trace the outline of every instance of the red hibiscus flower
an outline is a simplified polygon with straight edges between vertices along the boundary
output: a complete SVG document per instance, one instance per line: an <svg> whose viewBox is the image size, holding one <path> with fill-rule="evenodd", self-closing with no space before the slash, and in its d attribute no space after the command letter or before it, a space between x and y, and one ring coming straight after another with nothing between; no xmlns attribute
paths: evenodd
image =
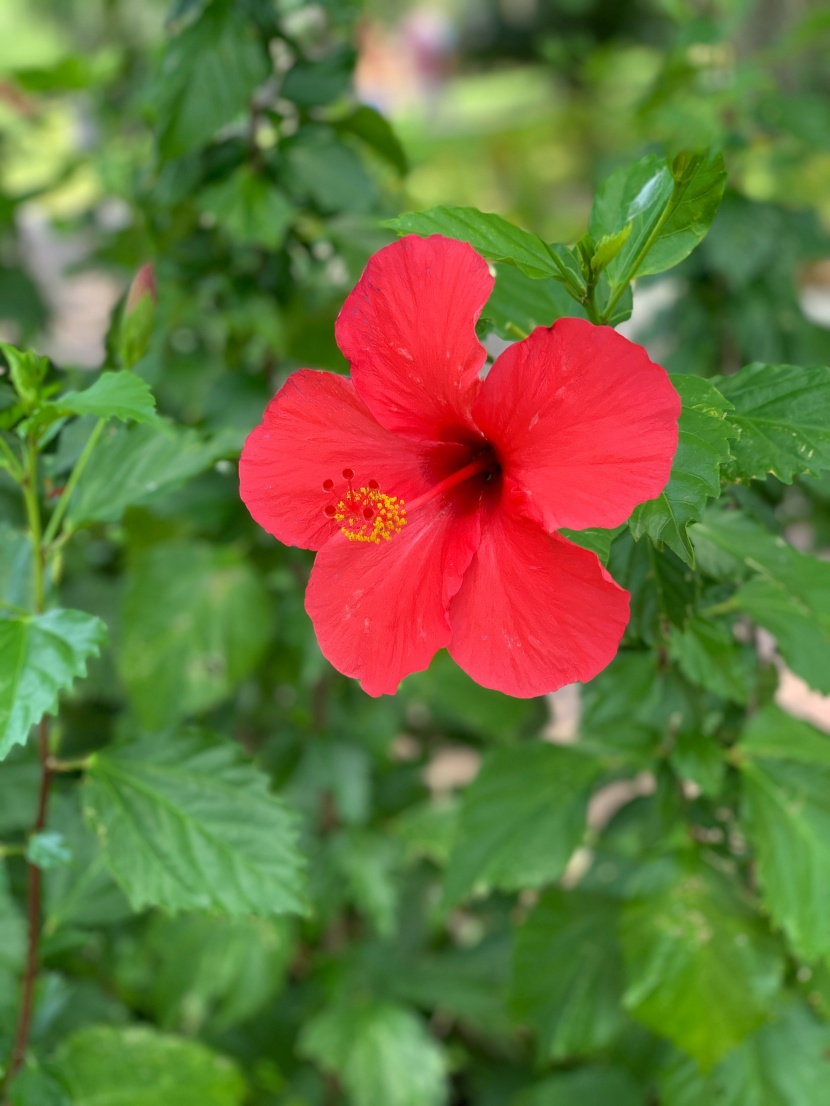
<svg viewBox="0 0 830 1106"><path fill-rule="evenodd" d="M558 535L558 528L616 527L638 503L657 496L667 482L676 446L680 401L664 370L613 329L566 317L505 350L482 380L486 356L474 327L494 283L487 264L469 245L445 238L409 236L375 254L337 319L336 339L351 367L351 378L306 369L292 373L245 444L240 464L241 494L255 521L284 543L317 550L305 603L324 655L344 674L358 678L369 695L394 693L403 676L424 669L443 646L476 682L515 696L534 696L596 675L614 656L628 619L628 594L614 582L595 555Z"/></svg>

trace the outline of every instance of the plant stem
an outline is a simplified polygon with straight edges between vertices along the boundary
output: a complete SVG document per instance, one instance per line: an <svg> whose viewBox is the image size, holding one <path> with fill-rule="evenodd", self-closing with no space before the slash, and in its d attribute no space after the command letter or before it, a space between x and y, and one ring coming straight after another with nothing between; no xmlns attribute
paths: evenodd
<svg viewBox="0 0 830 1106"><path fill-rule="evenodd" d="M27 444L27 468L22 484L32 544L34 579L35 613L42 613L45 606L45 591L42 523L38 493L38 463L36 445L30 438Z"/></svg>
<svg viewBox="0 0 830 1106"><path fill-rule="evenodd" d="M56 536L69 504L72 495L88 463L106 424L107 419L100 419L90 435L77 461L55 510L49 521L44 537L44 545L49 546Z"/></svg>
<svg viewBox="0 0 830 1106"><path fill-rule="evenodd" d="M33 1011L35 986L39 967L41 924L41 870L34 864L28 863L27 950L20 1007L11 1055L4 1086L6 1091L25 1060ZM29 438L26 456L27 464L23 488L32 543L34 568L35 613L42 613L45 607L44 549L38 488L38 456L35 441ZM49 718L44 715L38 726L39 753L41 765L41 775L36 817L32 833L42 832L46 825L49 798L53 774L49 759Z"/></svg>

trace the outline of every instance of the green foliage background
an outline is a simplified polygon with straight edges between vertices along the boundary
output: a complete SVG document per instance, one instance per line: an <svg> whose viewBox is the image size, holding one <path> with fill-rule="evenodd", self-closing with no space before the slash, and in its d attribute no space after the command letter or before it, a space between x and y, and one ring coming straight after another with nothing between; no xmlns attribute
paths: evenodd
<svg viewBox="0 0 830 1106"><path fill-rule="evenodd" d="M5 0L0 13L0 406L0 1040L9 1104L42 1106L826 1106L830 1074L830 737L777 702L782 662L814 691L830 695L830 329L803 311L813 288L830 285L830 18L820 4L677 0L446 4L458 30L457 62L394 107L395 125L353 91L358 44L403 33L391 6L335 0ZM371 700L323 661L301 603L311 557L279 545L254 526L238 498L236 463L243 440L288 372L304 365L347 371L333 340L333 320L371 253L403 231L461 236L496 264L497 284L480 325L483 337L513 340L565 314L624 324L639 300L634 333L672 373L685 408L672 482L617 531L570 535L595 550L632 595L632 619L617 660L582 692L578 729L567 734L562 700L517 701L477 687L443 655L391 698ZM117 303L97 370L40 356L55 309L30 258L45 225L54 258L68 241L77 271L107 272L125 292L140 266L152 262L158 293ZM11 1065L23 978L36 979L28 1045ZM36 978L26 967L31 887L36 886L40 957ZM52 787L45 818L38 815L45 762Z"/></svg>

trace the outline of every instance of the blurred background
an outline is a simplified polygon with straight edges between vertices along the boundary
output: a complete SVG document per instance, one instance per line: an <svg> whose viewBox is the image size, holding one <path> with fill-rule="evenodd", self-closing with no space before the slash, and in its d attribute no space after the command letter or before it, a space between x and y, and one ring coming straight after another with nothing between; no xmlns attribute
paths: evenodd
<svg viewBox="0 0 830 1106"><path fill-rule="evenodd" d="M667 277L639 281L629 328L669 370L715 375L754 361L830 364L830 9L820 0L319 0L0 0L0 339L37 348L72 378L101 365L111 316L140 265L153 263L159 301L150 351L137 367L176 426L176 444L137 472L129 453L143 429L113 435L79 493L87 525L65 550L62 602L103 616L115 644L61 716L61 751L68 757L144 730L171 733L189 719L244 744L301 812L318 914L302 928L267 920L133 916L102 869L60 868L47 895L46 992L34 1043L44 1049L84 1024L142 1019L211 1041L246 1067L256 1103L336 1103L336 1090L295 1052L298 1027L335 988L392 987L395 1001L428 1013L453 1073L456 1103L501 1106L531 1079L528 1042L511 1030L504 1000L510 906L504 897L445 922L435 916L436 869L447 855L456 788L474 775L482 748L509 744L552 723L545 701L514 701L475 686L442 655L394 698L372 701L323 661L301 603L311 558L258 532L238 501L235 460L246 435L288 373L301 365L346 371L333 339L333 321L370 254L394 236L381 223L400 211L451 203L496 212L552 241L572 242L584 232L595 187L614 167L648 153L717 144L725 151L730 177L722 207L704 244ZM830 545L830 481L808 478L795 489L737 490L761 514L776 509L804 549ZM24 754L10 762L16 799L0 809L0 824L20 829L36 778ZM79 856L94 856L73 797L58 795L55 819ZM49 479L60 487L82 444L68 433L46 460ZM645 1030L618 1045L622 1064L647 1063ZM23 520L11 487L0 480L0 514L12 528ZM564 694L553 722L553 736L572 736L572 704ZM14 1000L9 989L0 1011L4 1034Z"/></svg>

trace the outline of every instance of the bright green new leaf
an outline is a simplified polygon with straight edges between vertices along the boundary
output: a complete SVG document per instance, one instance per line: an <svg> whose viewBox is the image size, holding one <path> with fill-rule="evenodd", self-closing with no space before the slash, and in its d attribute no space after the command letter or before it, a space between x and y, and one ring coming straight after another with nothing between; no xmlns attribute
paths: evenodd
<svg viewBox="0 0 830 1106"><path fill-rule="evenodd" d="M540 886L559 877L584 834L588 793L601 768L597 762L573 750L537 741L490 753L483 762L478 776L464 792L458 830L446 876L445 903L452 906L476 888L497 888L508 891Z"/></svg>
<svg viewBox="0 0 830 1106"><path fill-rule="evenodd" d="M827 1099L830 1038L830 1026L817 1020L805 1004L791 1001L776 1010L770 1021L723 1060L707 1078L693 1061L677 1056L666 1069L660 1082L661 1106L826 1106Z"/></svg>
<svg viewBox="0 0 830 1106"><path fill-rule="evenodd" d="M683 630L672 627L668 644L669 653L689 680L721 697L740 703L747 703L752 686L755 665L754 652L736 640L729 625L721 621L695 616Z"/></svg>
<svg viewBox="0 0 830 1106"><path fill-rule="evenodd" d="M79 483L68 510L68 520L75 529L84 523L119 520L128 506L140 504L162 491L174 488L212 465L226 451L222 444L205 441L197 431L184 429L164 423L151 426L119 427L104 435L96 448L94 463L88 466Z"/></svg>
<svg viewBox="0 0 830 1106"><path fill-rule="evenodd" d="M563 281L577 298L584 292L585 288L577 253L560 245L548 245L536 235L521 229L495 214L481 212L474 208L440 206L425 211L405 213L385 223L402 234L411 233L423 235L439 234L469 242L478 253L491 260L505 262L515 265L526 275L532 278L551 278Z"/></svg>
<svg viewBox="0 0 830 1106"><path fill-rule="evenodd" d="M621 251L629 238L633 223L628 223L620 230L614 234L604 235L596 244L591 260L591 270L596 275L602 272Z"/></svg>
<svg viewBox="0 0 830 1106"><path fill-rule="evenodd" d="M146 1026L111 1027L102 1025L84 1028L61 1043L55 1057L53 1069L70 1091L73 1106L161 1106L168 1103L178 1106L241 1106L246 1097L245 1083L235 1064L198 1042L160 1033Z"/></svg>
<svg viewBox="0 0 830 1106"><path fill-rule="evenodd" d="M213 216L219 226L240 245L260 246L272 250L280 249L295 214L295 207L271 180L250 168L244 166L239 168L229 177L203 191L198 200L201 209Z"/></svg>
<svg viewBox="0 0 830 1106"><path fill-rule="evenodd" d="M605 269L610 285L617 287L626 284L635 277L662 272L678 263L694 249L706 234L718 209L727 179L722 154L680 154L671 165L658 155L649 155L632 165L621 167L602 184L595 200L589 224L590 235L597 241L628 231L626 240Z"/></svg>
<svg viewBox="0 0 830 1106"><path fill-rule="evenodd" d="M53 402L56 407L80 416L91 415L101 418L115 418L120 420L151 424L156 422L158 417L155 408L155 400L149 387L143 379L130 371L105 372L88 388L81 392L70 392L56 398Z"/></svg>
<svg viewBox="0 0 830 1106"><path fill-rule="evenodd" d="M0 349L8 365L12 381L25 409L30 410L37 403L42 383L47 373L49 364L48 359L27 350L21 351L7 343L0 342Z"/></svg>
<svg viewBox="0 0 830 1106"><path fill-rule="evenodd" d="M300 1051L341 1080L353 1106L443 1106L447 1099L446 1066L442 1048L429 1034L418 1015L404 1006L387 1002L372 1001L364 1004L344 1002L326 1009L306 1025L300 1040Z"/></svg>
<svg viewBox="0 0 830 1106"><path fill-rule="evenodd" d="M766 1020L780 987L783 963L776 944L767 934L757 918L724 878L702 867L684 875L653 896L635 901L625 907L620 930L626 965L627 987L623 1001L635 1018L694 1057L707 1070Z"/></svg>
<svg viewBox="0 0 830 1106"><path fill-rule="evenodd" d="M84 811L87 822L97 834L110 871L125 890L135 910L156 904L172 912L191 909L214 909L230 915L300 913L304 911L302 861L297 851L295 819L278 798L268 792L266 780L232 742L181 735L150 739L96 753L91 759L84 787Z"/></svg>
<svg viewBox="0 0 830 1106"><path fill-rule="evenodd" d="M830 468L830 367L820 366L807 367L753 363L732 376L714 378L713 382L733 406L726 417L741 433L732 446L733 460L729 467L730 476L737 480L764 479L769 473L788 484L796 474L817 474Z"/></svg>
<svg viewBox="0 0 830 1106"><path fill-rule="evenodd" d="M808 960L830 954L830 736L770 705L751 718L739 747L743 783L743 810L748 838L757 851L759 878L766 906L797 952Z"/></svg>
<svg viewBox="0 0 830 1106"><path fill-rule="evenodd" d="M197 19L189 24L169 42L157 79L155 97L158 111L157 136L158 147L163 159L173 158L202 146L220 128L248 109L250 96L272 71L265 40L258 36L255 25L242 6L224 1L207 6Z"/></svg>
<svg viewBox="0 0 830 1106"><path fill-rule="evenodd" d="M683 404L679 427L679 441L668 485L658 497L635 508L630 520L630 528L635 540L647 535L655 544L666 543L685 563L694 564L694 550L687 531L690 524L699 520L707 501L721 493L721 467L730 457L729 440L735 436L735 431L725 417L730 404L708 381L689 375L673 375L672 383L679 393Z"/></svg>
<svg viewBox="0 0 830 1106"><path fill-rule="evenodd" d="M543 1062L597 1051L607 1046L621 1030L625 1020L621 1002L623 987L622 958L616 935L619 907L615 900L598 894L576 890L568 892L555 888L546 892L516 935L511 986L511 1005L516 1018L530 1024L536 1032L538 1057Z"/></svg>
<svg viewBox="0 0 830 1106"><path fill-rule="evenodd" d="M0 618L0 758L5 757L14 744L26 742L31 726L56 709L59 693L71 687L75 679L85 676L88 658L97 656L106 638L106 627L99 619L80 611L57 609L40 615L15 618Z"/></svg>
<svg viewBox="0 0 830 1106"><path fill-rule="evenodd" d="M137 561L124 596L119 672L139 719L149 729L159 729L190 714L202 712L220 703L257 667L274 633L271 597L254 568L234 551L197 543L181 544L169 543L151 549Z"/></svg>

